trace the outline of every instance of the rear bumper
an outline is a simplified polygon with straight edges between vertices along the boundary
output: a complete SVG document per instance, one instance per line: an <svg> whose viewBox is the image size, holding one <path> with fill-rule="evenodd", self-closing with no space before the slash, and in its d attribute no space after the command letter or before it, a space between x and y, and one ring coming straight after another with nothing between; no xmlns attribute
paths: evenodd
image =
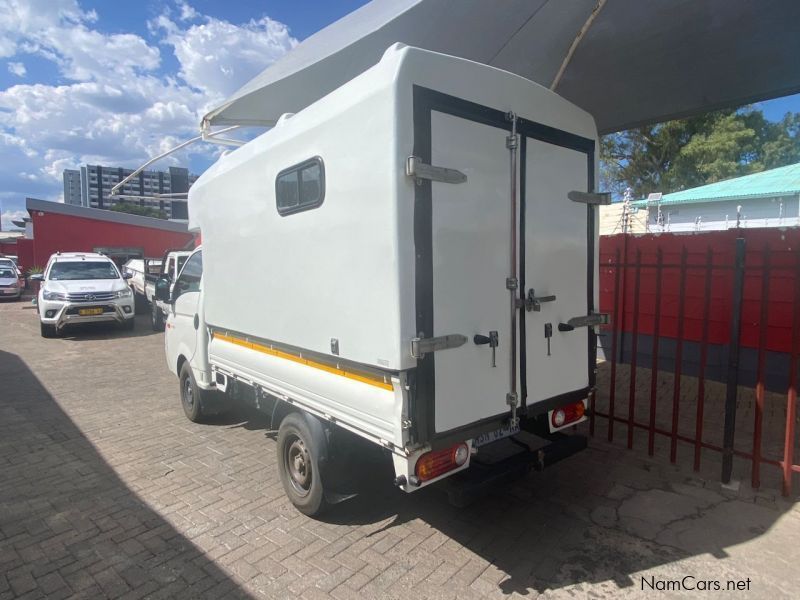
<svg viewBox="0 0 800 600"><path fill-rule="evenodd" d="M450 503L458 507L466 506L476 499L500 486L515 480L532 471L540 471L587 448L587 437L580 435L569 435L556 433L547 437L549 443L533 450L523 448L524 444L516 444L518 451L505 458L495 461L483 461L480 451L472 460L470 468L449 478L444 482ZM509 440L501 440L505 444L515 444Z"/></svg>

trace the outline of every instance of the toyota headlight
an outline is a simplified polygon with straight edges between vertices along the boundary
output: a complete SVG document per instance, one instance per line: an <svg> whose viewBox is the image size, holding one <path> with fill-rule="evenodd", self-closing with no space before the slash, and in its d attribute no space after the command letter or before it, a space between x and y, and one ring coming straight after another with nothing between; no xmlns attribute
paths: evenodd
<svg viewBox="0 0 800 600"><path fill-rule="evenodd" d="M47 289L43 289L43 299L50 301L62 301L65 299L63 294L53 291Z"/></svg>
<svg viewBox="0 0 800 600"><path fill-rule="evenodd" d="M116 297L119 298L124 298L131 297L133 294L132 290L128 287L127 287L122 290L116 292Z"/></svg>

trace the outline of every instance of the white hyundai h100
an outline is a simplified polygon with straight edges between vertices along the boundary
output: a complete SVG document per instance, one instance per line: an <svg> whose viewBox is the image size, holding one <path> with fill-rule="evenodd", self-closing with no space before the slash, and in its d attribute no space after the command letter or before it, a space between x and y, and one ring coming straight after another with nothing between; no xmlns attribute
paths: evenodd
<svg viewBox="0 0 800 600"><path fill-rule="evenodd" d="M42 337L53 337L59 334L66 325L90 322L117 322L124 328L129 330L134 328L134 296L126 280L109 257L94 253L58 253L51 256L42 275L34 275L31 279L42 281L37 302Z"/></svg>
<svg viewBox="0 0 800 600"><path fill-rule="evenodd" d="M457 505L529 470L545 468L586 448L586 437L571 428L586 420L595 379L596 328L608 320L597 311L597 207L609 198L595 190L597 132L591 116L539 85L491 67L398 44L388 49L379 63L312 104L280 118L272 129L220 158L190 187L188 229L202 233L203 247L188 258L171 291L168 278L156 281L156 298L168 305L165 342L169 367L180 379L181 398L188 418L198 421L236 395L268 414L269 429L277 431L277 466L286 494L299 510L310 516L356 491L347 475L377 473L355 466L368 448L383 451L394 485L408 493L440 482Z"/></svg>

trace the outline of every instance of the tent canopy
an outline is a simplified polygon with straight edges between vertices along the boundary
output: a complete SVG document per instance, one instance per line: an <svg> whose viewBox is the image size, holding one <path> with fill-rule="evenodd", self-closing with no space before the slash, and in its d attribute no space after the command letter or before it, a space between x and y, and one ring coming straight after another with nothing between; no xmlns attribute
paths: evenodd
<svg viewBox="0 0 800 600"><path fill-rule="evenodd" d="M272 125L282 113L299 111L379 61L386 48L397 42L455 55L508 70L546 86L594 115L601 134L646 124L800 92L800 1L790 0L542 0L374 0L305 40L204 117L203 125Z"/></svg>

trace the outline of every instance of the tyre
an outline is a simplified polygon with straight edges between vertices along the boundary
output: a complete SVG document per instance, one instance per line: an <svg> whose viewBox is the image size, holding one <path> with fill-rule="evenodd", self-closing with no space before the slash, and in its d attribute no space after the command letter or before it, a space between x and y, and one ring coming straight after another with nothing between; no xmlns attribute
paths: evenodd
<svg viewBox="0 0 800 600"><path fill-rule="evenodd" d="M185 414L188 419L195 423L204 423L207 419L208 415L203 410L203 391L197 385L191 368L188 361L182 365L179 378L181 403Z"/></svg>
<svg viewBox="0 0 800 600"><path fill-rule="evenodd" d="M50 325L40 322L40 327L41 337L46 338L53 338L57 337L57 333L55 325Z"/></svg>
<svg viewBox="0 0 800 600"><path fill-rule="evenodd" d="M314 516L321 513L327 508L319 465L319 450L316 446L307 423L301 414L295 412L286 416L280 424L277 441L278 469L284 489L291 502L299 511L308 516Z"/></svg>
<svg viewBox="0 0 800 600"><path fill-rule="evenodd" d="M153 331L163 331L165 327L163 312L161 310L157 305L154 299L151 303L151 324Z"/></svg>
<svg viewBox="0 0 800 600"><path fill-rule="evenodd" d="M143 296L139 294L134 291L134 306L135 314L147 314L149 306L147 302Z"/></svg>
<svg viewBox="0 0 800 600"><path fill-rule="evenodd" d="M135 325L135 318L131 318L125 320L122 325L122 329L127 331L131 331L134 329Z"/></svg>

